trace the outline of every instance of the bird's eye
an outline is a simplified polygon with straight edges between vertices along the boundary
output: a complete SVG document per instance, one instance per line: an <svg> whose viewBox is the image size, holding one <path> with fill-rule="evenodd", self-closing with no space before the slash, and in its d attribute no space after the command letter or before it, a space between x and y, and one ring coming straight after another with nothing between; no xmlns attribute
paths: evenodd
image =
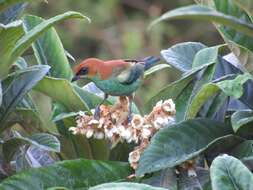
<svg viewBox="0 0 253 190"><path fill-rule="evenodd" d="M88 68L86 67L82 67L84 68L81 68L77 74L78 75L84 75L88 74Z"/></svg>

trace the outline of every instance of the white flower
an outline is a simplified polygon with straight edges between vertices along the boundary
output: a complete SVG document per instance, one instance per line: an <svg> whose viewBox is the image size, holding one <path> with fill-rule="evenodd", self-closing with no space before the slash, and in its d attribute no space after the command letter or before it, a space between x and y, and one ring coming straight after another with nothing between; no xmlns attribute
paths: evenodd
<svg viewBox="0 0 253 190"><path fill-rule="evenodd" d="M94 132L94 130L92 129L88 129L86 133L86 137L89 138L91 138Z"/></svg>
<svg viewBox="0 0 253 190"><path fill-rule="evenodd" d="M79 120L76 120L77 127L82 127L84 123L83 122L81 119L77 119Z"/></svg>
<svg viewBox="0 0 253 190"><path fill-rule="evenodd" d="M103 139L104 137L104 133L100 131L101 132L97 132L94 134L94 138L99 139Z"/></svg>
<svg viewBox="0 0 253 190"><path fill-rule="evenodd" d="M129 158L128 159L129 163L134 163L138 162L140 158L140 154L139 150L136 150L129 153Z"/></svg>
<svg viewBox="0 0 253 190"><path fill-rule="evenodd" d="M90 110L93 116L95 113L95 109L92 109Z"/></svg>
<svg viewBox="0 0 253 190"><path fill-rule="evenodd" d="M89 125L98 125L99 123L99 121L95 119L93 119L89 121L88 124Z"/></svg>
<svg viewBox="0 0 253 190"><path fill-rule="evenodd" d="M167 100L163 103L162 107L165 112L169 112L172 113L170 112L174 113L175 111L175 105L173 101L171 100L173 99L169 99Z"/></svg>
<svg viewBox="0 0 253 190"><path fill-rule="evenodd" d="M131 126L132 124L133 128L140 129L142 126L144 122L144 120L142 116L137 114L134 114L132 119L131 122Z"/></svg>
<svg viewBox="0 0 253 190"><path fill-rule="evenodd" d="M129 129L125 129L120 135L125 139L128 141L131 141L131 131Z"/></svg>
<svg viewBox="0 0 253 190"><path fill-rule="evenodd" d="M150 124L147 124L143 125L143 128L152 128L152 125Z"/></svg>
<svg viewBox="0 0 253 190"><path fill-rule="evenodd" d="M77 134L78 131L76 127L70 127L68 130L73 134L75 134L73 135Z"/></svg>
<svg viewBox="0 0 253 190"><path fill-rule="evenodd" d="M141 134L143 138L147 138L146 139L150 137L152 133L151 132L148 128L144 128L143 127L142 132Z"/></svg>
<svg viewBox="0 0 253 190"><path fill-rule="evenodd" d="M131 141L131 137L132 133L131 134L131 129L129 128L126 129L123 125L119 125L118 127L117 125L119 135L127 141L130 142Z"/></svg>
<svg viewBox="0 0 253 190"><path fill-rule="evenodd" d="M166 118L161 117L157 117L154 122L154 127L157 129L161 129L159 128L166 126L164 125L168 124L168 119Z"/></svg>
<svg viewBox="0 0 253 190"><path fill-rule="evenodd" d="M114 134L118 134L118 130L115 125L114 127L113 125L113 127L109 129L107 128L105 128L105 136L110 139L112 138Z"/></svg>
<svg viewBox="0 0 253 190"><path fill-rule="evenodd" d="M157 102L155 106L156 107L158 107L162 106L163 102L163 100L161 100Z"/></svg>
<svg viewBox="0 0 253 190"><path fill-rule="evenodd" d="M104 126L105 122L105 117L104 119L103 117L99 119L99 123L97 127L98 128L102 128Z"/></svg>

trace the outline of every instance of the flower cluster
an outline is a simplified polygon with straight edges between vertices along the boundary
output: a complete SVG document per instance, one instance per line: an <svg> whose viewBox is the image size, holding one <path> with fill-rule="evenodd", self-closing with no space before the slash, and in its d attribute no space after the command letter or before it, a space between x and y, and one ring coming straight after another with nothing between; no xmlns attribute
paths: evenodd
<svg viewBox="0 0 253 190"><path fill-rule="evenodd" d="M148 145L151 137L161 128L165 126L174 121L174 117L176 112L175 105L171 99L164 101L160 101L156 104L151 113L143 117L138 114L133 114L131 122L128 122L129 104L127 97L120 97L117 103L111 106L107 105L100 105L100 117L97 121L93 116L88 115L83 112L80 112L76 120L77 126L75 127L70 127L69 130L74 134L80 134L84 135L88 138L92 137L98 139L108 139L112 144L112 148L119 142L125 142L129 143L133 142L139 145L129 154L129 161L132 167L136 170L140 156Z"/></svg>

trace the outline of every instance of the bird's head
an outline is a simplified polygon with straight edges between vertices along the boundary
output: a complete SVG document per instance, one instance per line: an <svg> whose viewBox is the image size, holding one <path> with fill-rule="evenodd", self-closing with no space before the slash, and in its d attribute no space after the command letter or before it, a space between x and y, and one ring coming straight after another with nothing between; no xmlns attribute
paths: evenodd
<svg viewBox="0 0 253 190"><path fill-rule="evenodd" d="M72 78L72 82L76 81L83 78L90 78L98 74L98 70L100 66L103 62L102 60L94 58L89 58L87 59L86 59L76 66L74 69L75 76Z"/></svg>

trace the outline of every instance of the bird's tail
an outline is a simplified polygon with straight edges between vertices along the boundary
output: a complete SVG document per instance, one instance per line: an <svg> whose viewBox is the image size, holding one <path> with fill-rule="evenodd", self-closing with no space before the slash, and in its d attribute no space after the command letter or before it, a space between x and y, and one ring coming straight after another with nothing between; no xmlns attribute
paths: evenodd
<svg viewBox="0 0 253 190"><path fill-rule="evenodd" d="M155 64L160 61L160 58L154 56L150 56L148 57L147 57L142 60L144 63L144 70L148 70L150 68Z"/></svg>

